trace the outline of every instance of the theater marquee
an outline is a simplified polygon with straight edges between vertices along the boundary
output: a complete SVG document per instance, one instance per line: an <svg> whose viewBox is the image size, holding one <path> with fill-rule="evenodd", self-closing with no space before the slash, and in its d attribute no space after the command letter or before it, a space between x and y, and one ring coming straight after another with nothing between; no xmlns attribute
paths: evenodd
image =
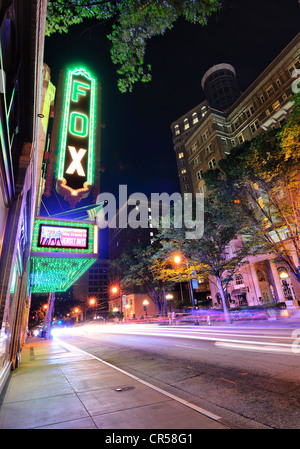
<svg viewBox="0 0 300 449"><path fill-rule="evenodd" d="M89 195L94 183L95 149L96 101L96 80L84 68L77 68L67 72L62 113L62 120L60 128L58 155L58 162L56 191L63 196L65 200L69 201L73 208L83 198Z"/></svg>

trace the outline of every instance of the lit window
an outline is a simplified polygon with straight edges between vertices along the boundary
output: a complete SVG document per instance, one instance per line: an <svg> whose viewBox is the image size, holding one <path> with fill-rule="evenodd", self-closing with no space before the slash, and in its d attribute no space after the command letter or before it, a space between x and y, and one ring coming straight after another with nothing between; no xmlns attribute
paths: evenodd
<svg viewBox="0 0 300 449"><path fill-rule="evenodd" d="M244 284L243 276L241 274L237 274L235 277L235 284L238 285Z"/></svg>
<svg viewBox="0 0 300 449"><path fill-rule="evenodd" d="M180 133L179 125L175 125L175 135L179 135Z"/></svg>
<svg viewBox="0 0 300 449"><path fill-rule="evenodd" d="M181 170L181 174L185 174L186 173L186 169L182 169L184 170Z"/></svg>
<svg viewBox="0 0 300 449"><path fill-rule="evenodd" d="M282 98L284 101L287 100L287 95L285 92L282 96Z"/></svg>
<svg viewBox="0 0 300 449"><path fill-rule="evenodd" d="M190 126L187 118L185 119L184 120L184 128L185 130L189 128Z"/></svg>
<svg viewBox="0 0 300 449"><path fill-rule="evenodd" d="M270 114L270 112L268 108L265 112L268 117Z"/></svg>
<svg viewBox="0 0 300 449"><path fill-rule="evenodd" d="M276 102L272 104L272 108L275 110L279 108L280 107L280 103L278 99Z"/></svg>
<svg viewBox="0 0 300 449"><path fill-rule="evenodd" d="M193 124L196 124L198 121L198 117L196 111L194 114L193 112L192 118Z"/></svg>
<svg viewBox="0 0 300 449"><path fill-rule="evenodd" d="M240 134L238 137L239 143L242 144L245 140L243 134Z"/></svg>
<svg viewBox="0 0 300 449"><path fill-rule="evenodd" d="M178 158L180 159L184 157L184 153L182 152L178 154Z"/></svg>

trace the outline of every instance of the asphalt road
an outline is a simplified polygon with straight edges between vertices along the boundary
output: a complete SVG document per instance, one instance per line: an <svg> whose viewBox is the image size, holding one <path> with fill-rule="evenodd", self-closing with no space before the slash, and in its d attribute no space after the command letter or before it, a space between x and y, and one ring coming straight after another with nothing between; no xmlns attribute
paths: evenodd
<svg viewBox="0 0 300 449"><path fill-rule="evenodd" d="M221 327L197 326L172 326L115 324L82 326L58 337L63 340L150 383L225 419L234 427L241 429L300 429L300 329L290 328L255 326Z"/></svg>

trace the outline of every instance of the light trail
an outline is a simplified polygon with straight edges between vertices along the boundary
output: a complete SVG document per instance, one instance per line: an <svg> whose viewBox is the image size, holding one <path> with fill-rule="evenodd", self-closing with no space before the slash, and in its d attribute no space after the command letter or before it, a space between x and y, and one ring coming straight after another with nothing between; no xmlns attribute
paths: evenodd
<svg viewBox="0 0 300 449"><path fill-rule="evenodd" d="M197 328L169 326L165 328L149 324L127 324L113 325L109 324L105 325L84 325L71 330L72 335L83 334L87 336L91 336L99 334L109 334L128 335L175 338L213 342L215 346L230 349L240 349L264 351L273 351L296 354L292 343L296 340L292 336L276 335L266 335L266 329L262 329L263 335L258 334L256 328L253 335L254 329L245 330L233 329L225 329ZM288 328L284 331L290 331Z"/></svg>

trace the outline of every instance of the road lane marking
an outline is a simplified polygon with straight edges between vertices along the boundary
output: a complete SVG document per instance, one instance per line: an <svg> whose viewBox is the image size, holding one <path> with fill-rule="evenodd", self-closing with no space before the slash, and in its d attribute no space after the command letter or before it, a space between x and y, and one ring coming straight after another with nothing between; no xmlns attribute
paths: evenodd
<svg viewBox="0 0 300 449"><path fill-rule="evenodd" d="M229 382L235 384L237 384L237 382L229 380L225 378L220 377L219 379Z"/></svg>

